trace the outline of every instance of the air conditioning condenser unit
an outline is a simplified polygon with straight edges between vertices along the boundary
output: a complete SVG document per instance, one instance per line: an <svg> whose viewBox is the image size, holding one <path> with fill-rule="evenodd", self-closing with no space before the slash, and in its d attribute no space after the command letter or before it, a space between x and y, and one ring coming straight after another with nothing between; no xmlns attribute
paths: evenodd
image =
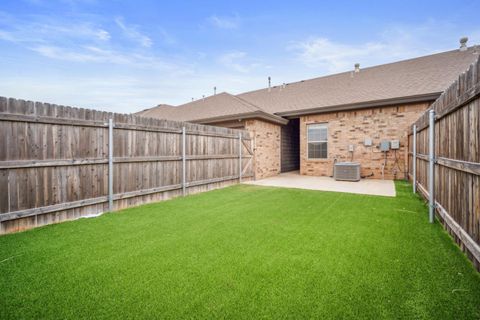
<svg viewBox="0 0 480 320"><path fill-rule="evenodd" d="M337 162L334 166L334 179L336 180L349 181L358 181L361 179L360 172L360 163L354 162Z"/></svg>

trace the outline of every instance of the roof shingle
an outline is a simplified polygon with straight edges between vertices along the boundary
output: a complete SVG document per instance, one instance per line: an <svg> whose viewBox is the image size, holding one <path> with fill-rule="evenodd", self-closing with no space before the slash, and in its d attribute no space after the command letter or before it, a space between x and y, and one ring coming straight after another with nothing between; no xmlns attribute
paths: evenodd
<svg viewBox="0 0 480 320"><path fill-rule="evenodd" d="M210 119L254 113L276 115L302 113L302 110L314 109L319 112L323 109L330 110L343 106L402 98L440 94L445 89L478 58L478 47L471 47L465 51L455 50L362 69L357 73L353 72L345 72L287 84L286 86L277 86L270 89L262 89L244 93L235 96L224 92L216 95L175 107L160 106L141 112L142 116L161 118L183 121L202 121Z"/></svg>
<svg viewBox="0 0 480 320"><path fill-rule="evenodd" d="M239 97L251 102L256 105L261 106L266 112L279 113L308 109L353 104L363 102L439 93L446 89L478 56L473 53L473 48L466 51L457 50L361 69L359 73L351 72L346 72L299 82L273 88L269 91L265 89L240 94Z"/></svg>
<svg viewBox="0 0 480 320"><path fill-rule="evenodd" d="M177 107L169 108L162 107L158 108L157 107L150 109L142 115L144 116L155 117L163 117L170 120L187 121L232 115L237 115L259 111L260 109L252 104L225 92L194 101Z"/></svg>

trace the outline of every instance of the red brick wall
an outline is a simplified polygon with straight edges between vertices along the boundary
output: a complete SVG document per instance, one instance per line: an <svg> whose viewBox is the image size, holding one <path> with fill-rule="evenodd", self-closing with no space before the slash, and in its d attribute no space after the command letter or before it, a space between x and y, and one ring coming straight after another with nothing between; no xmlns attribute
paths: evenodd
<svg viewBox="0 0 480 320"><path fill-rule="evenodd" d="M245 129L253 133L255 141L255 178L260 179L276 175L280 173L280 145L281 129L279 125L256 119L252 119L250 120L245 120Z"/></svg>
<svg viewBox="0 0 480 320"><path fill-rule="evenodd" d="M374 175L369 178L382 179L382 165L384 161L384 153L379 150L378 146L381 140L400 140L400 149L396 151L396 157L393 151L387 152L387 159L384 171L385 179L403 179L406 168L406 158L407 130L428 107L430 103L419 103L413 104L387 107L304 116L300 118L300 173L306 175L329 176L333 175L333 168L334 158L338 161L351 161L351 153L347 150L350 144L354 145L353 161L361 163L361 176ZM328 158L311 160L307 156L307 123L328 123ZM363 146L365 138L372 138L372 147Z"/></svg>

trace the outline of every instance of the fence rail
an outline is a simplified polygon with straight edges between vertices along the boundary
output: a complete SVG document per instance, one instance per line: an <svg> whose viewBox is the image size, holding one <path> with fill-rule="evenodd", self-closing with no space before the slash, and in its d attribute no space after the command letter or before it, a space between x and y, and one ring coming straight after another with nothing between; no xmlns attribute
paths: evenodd
<svg viewBox="0 0 480 320"><path fill-rule="evenodd" d="M433 198L429 201L431 207L436 213L439 219L472 261L477 269L480 270L480 120L480 60L478 60L450 86L415 123L409 133L409 177L420 192L427 200L433 193ZM434 115L434 126L429 125L429 114L431 110ZM429 173L430 164L434 169L434 174ZM429 138L429 133L435 135L433 140ZM433 148L429 147L430 142L434 143Z"/></svg>
<svg viewBox="0 0 480 320"><path fill-rule="evenodd" d="M88 216L150 202L211 189L234 183L253 176L254 168L252 139L247 131L110 113L0 97L0 213L0 234L8 233L43 225Z"/></svg>

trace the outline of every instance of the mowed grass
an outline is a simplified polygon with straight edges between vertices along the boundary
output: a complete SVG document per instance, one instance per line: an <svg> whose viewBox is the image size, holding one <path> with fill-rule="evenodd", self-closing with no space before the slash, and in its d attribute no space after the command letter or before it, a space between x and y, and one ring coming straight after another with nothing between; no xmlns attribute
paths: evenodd
<svg viewBox="0 0 480 320"><path fill-rule="evenodd" d="M409 185L397 181L397 197L393 198L243 185L130 209L92 219L83 219L11 235L0 237L0 319L159 318L251 318L396 319L478 319L480 315L480 276L438 223L432 225L428 223L426 207L418 197L413 196Z"/></svg>

